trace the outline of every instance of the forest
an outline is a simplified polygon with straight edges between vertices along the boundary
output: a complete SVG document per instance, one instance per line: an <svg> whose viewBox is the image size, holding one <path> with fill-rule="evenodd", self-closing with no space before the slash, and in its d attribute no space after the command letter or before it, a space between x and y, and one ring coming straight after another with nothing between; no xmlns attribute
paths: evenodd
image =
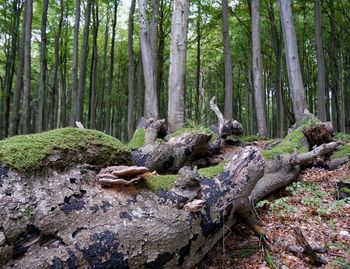
<svg viewBox="0 0 350 269"><path fill-rule="evenodd" d="M171 0L5 0L0 2L0 268L85 268L154 269L297 268L350 269L350 1L264 0Z"/></svg>
<svg viewBox="0 0 350 269"><path fill-rule="evenodd" d="M270 137L282 137L295 120L292 103L293 89L289 81L287 59L287 46L293 39L284 40L278 1L263 1L254 7L256 1L214 1L198 0L180 8L188 9L183 26L172 24L172 18L177 16L173 10L173 1L84 1L4 1L0 6L0 90L0 138L75 125L75 119L90 128L103 131L125 141L130 138L139 118L152 116L169 119L176 110L180 111L180 126L211 126L215 121L215 116L210 113L209 101L213 95L217 96L219 106L227 118L232 118L242 123L246 134L259 134ZM343 132L350 123L349 96L350 74L349 5L348 1L303 1L292 2L297 54L299 58L299 78L304 95L303 106L323 120L331 120L337 131ZM182 51L183 70L173 69L177 78L172 77L170 61L176 50L171 49L172 35L176 37L176 28L184 34ZM178 91L182 92L179 103L174 102ZM174 80L179 79L179 89L175 89ZM252 57L259 59L257 67Z"/></svg>

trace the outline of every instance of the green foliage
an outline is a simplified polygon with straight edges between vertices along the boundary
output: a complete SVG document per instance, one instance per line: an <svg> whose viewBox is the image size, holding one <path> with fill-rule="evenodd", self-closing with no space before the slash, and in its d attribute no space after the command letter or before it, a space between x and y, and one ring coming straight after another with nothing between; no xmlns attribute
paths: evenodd
<svg viewBox="0 0 350 269"><path fill-rule="evenodd" d="M199 175L205 178L213 178L220 174L220 173L224 172L224 168L226 164L226 162L223 162L217 165L203 168L202 168L198 170Z"/></svg>
<svg viewBox="0 0 350 269"><path fill-rule="evenodd" d="M153 192L157 192L161 190L170 190L173 186L174 183L178 177L178 175L154 175L147 178L144 183L144 186Z"/></svg>
<svg viewBox="0 0 350 269"><path fill-rule="evenodd" d="M301 144L302 139L304 138L304 134L301 130L297 129L288 134L283 140L282 142L275 147L269 150L262 150L261 152L264 158L268 160L274 159L277 155L279 155L289 153L289 154L293 153L294 149L297 149L299 153L304 153L308 151L308 149Z"/></svg>
<svg viewBox="0 0 350 269"><path fill-rule="evenodd" d="M22 172L40 169L44 164L48 156L56 152L74 152L78 155L85 151L97 149L94 158L90 161L94 164L113 163L117 164L121 160L124 164L126 159L130 158L130 150L118 140L110 136L98 131L86 129L70 128L63 128L37 134L16 136L5 140L0 141L0 163L5 164L14 169Z"/></svg>
<svg viewBox="0 0 350 269"><path fill-rule="evenodd" d="M338 150L333 153L331 157L332 160L344 157L350 156L350 144L345 144L341 146L340 146Z"/></svg>
<svg viewBox="0 0 350 269"><path fill-rule="evenodd" d="M335 139L348 143L350 142L350 134L339 132L341 133L336 133L334 137L335 137Z"/></svg>
<svg viewBox="0 0 350 269"><path fill-rule="evenodd" d="M259 250L259 246L257 245L247 245L233 251L230 251L229 253L230 257L234 258L243 259L249 257L253 255Z"/></svg>
<svg viewBox="0 0 350 269"><path fill-rule="evenodd" d="M130 149L137 149L143 147L145 142L145 130L143 128L139 128L137 129L136 129L131 140L130 141L128 145Z"/></svg>

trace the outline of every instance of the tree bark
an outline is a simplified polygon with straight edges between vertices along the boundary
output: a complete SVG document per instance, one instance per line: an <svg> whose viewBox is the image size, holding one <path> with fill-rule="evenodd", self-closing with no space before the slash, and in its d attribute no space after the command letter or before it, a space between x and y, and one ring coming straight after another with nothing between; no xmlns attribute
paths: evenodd
<svg viewBox="0 0 350 269"><path fill-rule="evenodd" d="M320 4L320 0L314 0L315 25L316 54L317 62L317 77L318 85L317 98L318 116L321 121L326 121L325 95L325 63L323 50L322 27L321 9Z"/></svg>
<svg viewBox="0 0 350 269"><path fill-rule="evenodd" d="M75 122L77 119L77 109L78 87L78 68L79 46L79 37L80 15L80 0L76 0L75 3L75 21L74 28L73 49L73 53L72 74L72 78L71 107L70 122L70 126L75 126Z"/></svg>
<svg viewBox="0 0 350 269"><path fill-rule="evenodd" d="M301 118L303 113L306 108L306 102L304 88L302 80L301 72L298 53L297 43L292 13L291 0L279 0L284 41L286 52L286 57L288 76L289 84L292 95L293 110L294 112L295 118L297 121Z"/></svg>
<svg viewBox="0 0 350 269"><path fill-rule="evenodd" d="M91 0L87 0L86 5L85 23L82 43L80 65L80 73L78 85L77 104L77 108L76 121L82 122L83 120L83 115L84 99L86 84L87 59L89 46L89 33L91 14Z"/></svg>
<svg viewBox="0 0 350 269"><path fill-rule="evenodd" d="M128 106L127 125L128 139L130 140L132 137L134 129L134 104L135 100L134 99L135 92L134 87L134 77L135 71L134 64L133 41L134 24L134 20L133 18L134 16L136 0L132 0L129 13L128 30Z"/></svg>
<svg viewBox="0 0 350 269"><path fill-rule="evenodd" d="M30 102L31 80L31 36L32 26L33 4L33 0L26 0L25 9L26 16L25 17L25 26L24 31L25 29L24 40L24 58L23 81L23 133L27 135L30 131Z"/></svg>
<svg viewBox="0 0 350 269"><path fill-rule="evenodd" d="M93 47L91 69L90 79L91 83L90 82L89 111L89 128L91 129L95 129L96 127L96 91L97 87L98 67L98 47L97 43L98 31L100 20L99 22L98 7L98 2L95 0L92 4L93 27Z"/></svg>
<svg viewBox="0 0 350 269"><path fill-rule="evenodd" d="M266 105L265 92L263 84L262 71L262 61L260 40L260 36L259 17L260 19L259 10L259 0L252 0L251 3L252 29L252 57L253 75L253 79L255 106L258 127L258 131L260 135L267 137L268 133L267 128Z"/></svg>
<svg viewBox="0 0 350 269"><path fill-rule="evenodd" d="M158 0L139 0L139 10L140 14L139 18L140 24L140 42L142 59L145 88L144 116L146 118L158 118L158 104L156 88L156 53L157 31L157 24L156 17L158 13ZM152 11L148 11L149 8Z"/></svg>
<svg viewBox="0 0 350 269"><path fill-rule="evenodd" d="M185 79L187 44L188 19L189 11L189 0L175 0L173 8L172 23L171 37L169 79L168 102L168 120L170 131L171 132L184 126L184 101Z"/></svg>
<svg viewBox="0 0 350 269"><path fill-rule="evenodd" d="M105 120L104 129L106 133L111 134L112 132L111 120L110 119L112 111L111 110L111 97L113 84L114 66L115 44L116 29L117 19L117 13L119 2L119 0L115 0L114 3L114 7L112 25L111 49L109 73L109 78L108 83L107 94L105 95L106 101Z"/></svg>
<svg viewBox="0 0 350 269"><path fill-rule="evenodd" d="M46 51L47 43L46 30L47 20L48 4L49 0L44 0L43 3L42 17L41 24L41 31L40 54L40 77L38 97L38 107L37 124L36 128L37 132L43 132L44 102L46 88L47 84L47 62Z"/></svg>
<svg viewBox="0 0 350 269"><path fill-rule="evenodd" d="M228 0L222 0L222 33L224 52L225 77L225 96L224 111L224 115L227 120L232 119L232 104L233 100L232 87L232 68L231 51L230 47L229 28L229 24L228 11L229 7L228 4Z"/></svg>

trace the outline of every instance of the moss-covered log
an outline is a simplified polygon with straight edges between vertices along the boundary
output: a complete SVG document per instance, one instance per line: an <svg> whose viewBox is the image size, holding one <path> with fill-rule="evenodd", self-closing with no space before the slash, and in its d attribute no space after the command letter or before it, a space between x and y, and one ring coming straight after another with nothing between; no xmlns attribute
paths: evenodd
<svg viewBox="0 0 350 269"><path fill-rule="evenodd" d="M337 143L322 145L310 152L298 153L299 145L308 146L299 139L292 139L290 135L288 145L281 143L275 147L281 147L266 159L266 154L252 147L247 147L231 157L220 174L212 178L200 177L195 168L182 168L179 174L169 180L170 188L159 187L151 182L155 177L146 178L146 183L122 188L105 188L98 183L96 176L98 172L94 166L84 165L70 166L65 171L49 168L43 172L26 175L16 172L5 165L0 167L0 243L0 264L4 268L192 268L215 244L222 237L224 227L231 227L239 214L256 232L261 233L260 224L254 217L253 203L280 187L285 186L295 179L300 170L300 166L323 154L328 154L337 147ZM186 155L186 145L193 143L185 135L173 139L184 144L180 156ZM210 138L199 134L208 143ZM280 149L289 148L285 154ZM180 168L185 162L175 165ZM299 132L303 126L294 130ZM174 147L167 152L173 152Z"/></svg>

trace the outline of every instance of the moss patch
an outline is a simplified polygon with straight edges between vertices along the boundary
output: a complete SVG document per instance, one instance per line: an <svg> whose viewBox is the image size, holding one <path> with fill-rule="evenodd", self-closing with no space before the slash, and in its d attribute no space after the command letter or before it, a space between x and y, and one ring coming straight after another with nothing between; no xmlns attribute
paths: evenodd
<svg viewBox="0 0 350 269"><path fill-rule="evenodd" d="M331 158L332 160L344 157L350 156L350 144L345 144L341 146L340 147L337 151L332 154Z"/></svg>
<svg viewBox="0 0 350 269"><path fill-rule="evenodd" d="M62 161L61 165L64 165L63 162L77 163L81 162L98 165L121 164L126 164L130 162L131 158L130 150L118 140L110 136L98 131L86 129L70 128L63 128L37 134L27 135L21 135L13 137L0 141L0 162L16 170L22 172L38 170L44 166L59 162L58 158ZM50 160L48 156L59 156Z"/></svg>
<svg viewBox="0 0 350 269"><path fill-rule="evenodd" d="M214 133L208 128L200 127L198 128L182 128L178 129L169 136L174 137L176 137L183 134L188 132L203 133L207 134L209 135Z"/></svg>
<svg viewBox="0 0 350 269"><path fill-rule="evenodd" d="M261 152L264 158L269 160L273 159L278 155L289 153L289 154L293 153L295 147L297 149L299 153L303 153L308 152L308 149L301 144L302 139L304 138L304 134L301 130L297 129L290 133L284 138L282 142L275 147L269 150L262 150Z"/></svg>
<svg viewBox="0 0 350 269"><path fill-rule="evenodd" d="M155 175L148 177L144 183L144 187L145 187L154 192L157 192L161 190L170 190L173 186L174 182L177 180L178 176L179 175Z"/></svg>
<svg viewBox="0 0 350 269"><path fill-rule="evenodd" d="M145 142L145 130L143 128L139 128L137 129L136 129L131 140L130 141L128 145L130 149L137 149L143 147Z"/></svg>
<svg viewBox="0 0 350 269"><path fill-rule="evenodd" d="M248 136L244 136L238 139L242 142L245 143L255 142L254 141L268 140L269 139L265 137L260 135L252 135Z"/></svg>
<svg viewBox="0 0 350 269"><path fill-rule="evenodd" d="M213 178L218 175L224 172L224 168L226 164L226 162L223 162L215 166L213 166L202 168L198 170L199 175L205 178Z"/></svg>

